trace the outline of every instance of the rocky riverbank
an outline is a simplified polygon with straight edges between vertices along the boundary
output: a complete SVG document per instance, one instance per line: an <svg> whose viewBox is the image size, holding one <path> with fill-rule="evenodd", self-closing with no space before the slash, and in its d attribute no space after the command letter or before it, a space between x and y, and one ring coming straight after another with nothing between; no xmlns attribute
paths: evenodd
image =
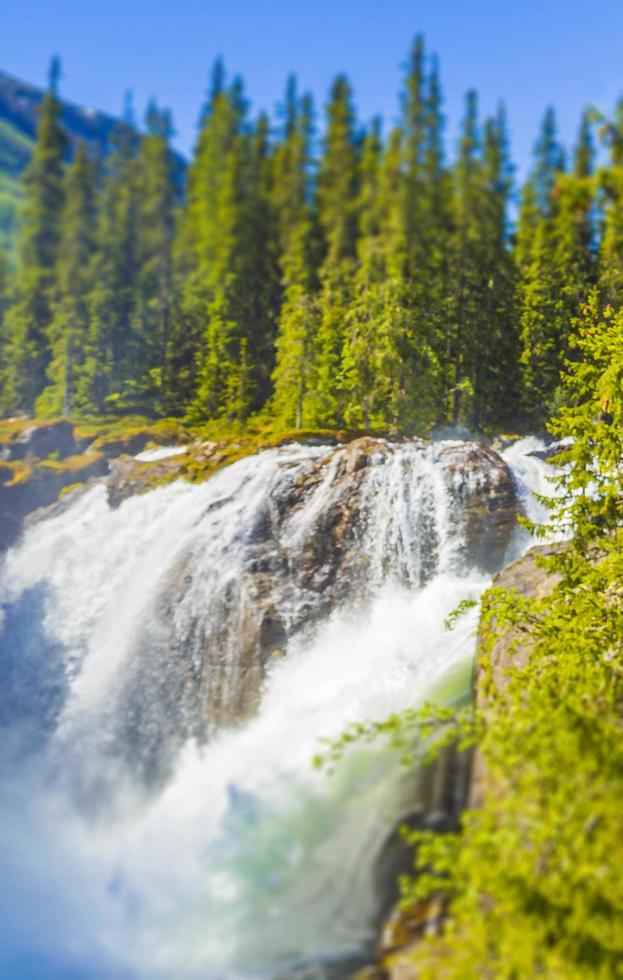
<svg viewBox="0 0 623 980"><path fill-rule="evenodd" d="M401 908L397 901L382 923L378 949L379 966L360 972L357 980L417 980L417 972L412 959L417 952L424 936L442 931L447 908L442 901L432 900L415 907ZM453 765L448 765L448 756L446 752L431 768L429 779L436 778L438 783L438 798L446 803L436 809L441 823L431 828L442 832L458 829L462 807L475 808L481 806L486 794L496 790L478 752L464 757L457 776L456 753L450 755ZM474 699L486 708L487 701L505 688L509 671L527 663L532 643L528 640L518 644L518 631L508 630L501 633L486 656L477 657L474 675ZM565 545L535 546L525 555L496 574L492 586L517 591L526 598L546 598L556 585L556 578L548 574L538 560Z"/></svg>

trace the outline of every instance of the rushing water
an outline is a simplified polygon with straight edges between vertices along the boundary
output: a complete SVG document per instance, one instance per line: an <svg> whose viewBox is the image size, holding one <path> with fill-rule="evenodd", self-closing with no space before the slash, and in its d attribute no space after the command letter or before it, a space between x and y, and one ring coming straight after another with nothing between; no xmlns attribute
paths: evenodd
<svg viewBox="0 0 623 980"><path fill-rule="evenodd" d="M360 576L357 596L328 613L298 581L293 570L323 515L342 492L328 447L287 447L238 462L202 485L172 484L109 509L104 486L94 486L63 509L30 527L0 568L2 687L0 691L0 976L12 980L92 980L281 977L305 966L357 954L371 941L376 905L373 883L375 857L392 824L413 807L414 778L378 748L354 751L331 778L310 767L320 739L337 737L349 723L383 716L419 701L472 654L475 612L448 635L443 620L462 598L478 596L489 580L469 564L462 520L434 448L408 443L368 470L362 482L355 557L347 574ZM270 661L263 675L260 704L243 725L210 726L210 706L242 704L249 664L241 662L241 638L258 599L256 579L248 576L267 525L279 533L266 547L286 654ZM536 517L531 490L544 491L545 464L525 454L537 446L525 440L506 452L523 505ZM295 489L326 458L319 477L298 507L283 510ZM512 556L527 547L527 538L518 533L511 544ZM315 614L314 628L300 628L308 610Z"/></svg>

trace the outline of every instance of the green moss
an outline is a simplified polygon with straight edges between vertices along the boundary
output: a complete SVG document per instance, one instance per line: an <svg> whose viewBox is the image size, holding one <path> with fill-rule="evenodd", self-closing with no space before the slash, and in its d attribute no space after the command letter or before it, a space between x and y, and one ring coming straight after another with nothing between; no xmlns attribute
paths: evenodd
<svg viewBox="0 0 623 980"><path fill-rule="evenodd" d="M10 461L2 465L11 470L12 476L9 480L5 481L5 486L14 486L25 482L32 477L33 469L33 465L21 460L17 461Z"/></svg>
<svg viewBox="0 0 623 980"><path fill-rule="evenodd" d="M84 482L77 482L68 485L62 488L59 492L58 499L61 500L74 491L85 486Z"/></svg>
<svg viewBox="0 0 623 980"><path fill-rule="evenodd" d="M386 432L377 431L320 429L275 431L271 426L256 420L242 433L238 426L214 422L191 427L177 419L166 418L155 420L139 416L110 416L98 418L86 417L74 421L74 436L78 442L88 446L88 452L59 460L54 454L34 465L20 461L8 463L12 471L11 484L19 483L46 472L65 474L78 473L94 464L97 460L136 454L144 449L162 445L185 443L188 447L186 454L163 461L135 462L130 476L138 488L151 489L181 478L190 482L201 482L225 467L259 451L299 442L311 442L335 445L348 442L363 436L376 437L387 436ZM19 438L34 424L39 428L58 424L60 418L40 419L20 418L0 421L0 442L8 445Z"/></svg>
<svg viewBox="0 0 623 980"><path fill-rule="evenodd" d="M61 460L50 457L37 463L37 469L41 471L52 471L59 474L69 474L78 472L91 467L99 460L103 459L103 453L89 452L84 454L74 455Z"/></svg>
<svg viewBox="0 0 623 980"><path fill-rule="evenodd" d="M189 429L176 420L162 419L154 421L138 416L130 416L123 418L88 420L82 420L76 425L75 435L78 440L90 441L93 449L103 451L107 456L127 453L134 454L137 446L156 446L168 443L185 441L193 436Z"/></svg>
<svg viewBox="0 0 623 980"><path fill-rule="evenodd" d="M12 418L0 420L0 443L9 443L16 440L35 425L38 428L45 428L56 424L61 420L58 418L45 419L19 418Z"/></svg>

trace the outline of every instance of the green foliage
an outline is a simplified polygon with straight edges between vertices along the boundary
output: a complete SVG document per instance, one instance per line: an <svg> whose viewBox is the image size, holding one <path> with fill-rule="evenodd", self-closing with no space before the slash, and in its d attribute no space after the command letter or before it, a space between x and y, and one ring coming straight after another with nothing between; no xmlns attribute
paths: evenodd
<svg viewBox="0 0 623 980"><path fill-rule="evenodd" d="M557 493L549 499L551 524L570 535L566 543L551 549L537 560L551 578L550 594L535 599L498 587L489 589L481 602L479 698L475 706L455 709L426 704L381 721L354 724L313 761L332 770L354 743L384 740L410 766L430 762L448 744L475 749L480 757L477 807L464 812L460 833L442 834L404 829L403 837L414 849L414 874L399 879L405 912L434 900L450 903L442 934L425 937L412 954L414 976L431 979L479 977L617 978L623 969L623 882L621 861L623 772L623 441L623 312L600 306L598 291L594 290L569 341L571 354L564 379L565 405L550 426L554 436L573 438L556 459L562 465L554 481ZM445 625L450 629L473 602L462 602Z"/></svg>
<svg viewBox="0 0 623 980"><path fill-rule="evenodd" d="M37 411L44 416L58 414L68 417L74 409L74 387L82 372L89 339L89 296L92 283L92 266L95 250L95 178L93 165L88 160L85 147L80 145L74 162L67 175L65 202L61 222L61 234L56 267L57 293L53 303L53 318L49 328L51 359L47 372L50 383L36 401Z"/></svg>
<svg viewBox="0 0 623 980"><path fill-rule="evenodd" d="M476 739L473 711L470 706L459 709L428 703L419 708L409 709L397 714L393 714L384 720L355 723L345 730L338 739L322 740L326 747L325 751L317 754L313 759L313 766L333 772L351 745L362 743L369 744L382 740L391 749L397 751L405 764L412 765L415 760L420 766L433 760L444 747L455 743L462 749L470 747Z"/></svg>
<svg viewBox="0 0 623 980"><path fill-rule="evenodd" d="M524 410L532 422L541 423L547 417L556 397L560 374L569 349L569 338L574 321L595 280L594 259L594 223L595 185L591 176L593 157L590 120L585 112L582 119L572 174L562 173L562 152L556 140L554 115L551 110L546 114L540 139L537 145L535 167L524 190L519 223L517 252L519 275L519 296L521 304L521 358Z"/></svg>
<svg viewBox="0 0 623 980"><path fill-rule="evenodd" d="M16 285L15 301L7 314L4 329L5 338L2 371L2 401L10 408L32 410L35 401L43 389L50 356L49 326L52 318L52 306L55 281L54 276L60 240L60 218L64 203L63 162L67 141L60 125L60 104L52 92L47 92L41 107L35 148L24 178L24 193L25 197L20 248L20 269Z"/></svg>
<svg viewBox="0 0 623 980"><path fill-rule="evenodd" d="M0 283L0 409L8 412L170 415L241 431L268 417L274 429L345 425L424 435L437 426L466 425L478 431L540 425L551 406L560 404L559 374L569 347L573 319L596 283L603 301L619 307L623 265L622 110L611 123L600 120L594 110L583 113L571 171L566 174L553 111L548 110L535 150L535 164L524 188L516 236L508 214L514 187L504 110L481 121L475 92L468 93L456 157L448 161L439 68L419 35L409 52L396 126L384 138L379 120L360 126L349 79L340 74L330 89L322 131L316 138L312 101L289 79L277 129L264 113L252 119L240 79L229 80L220 61L215 66L183 197L175 177L169 114L150 104L142 134L126 122L115 129L105 161L67 147L54 90L43 101L36 146L0 138L16 159L5 164L14 173L25 153L32 157L22 190L20 268L10 283ZM0 184L0 240L17 222L15 183ZM596 122L612 156L609 165L595 172Z"/></svg>
<svg viewBox="0 0 623 980"><path fill-rule="evenodd" d="M560 978L619 977L623 962L623 890L619 856L623 824L620 805L623 783L621 720L623 716L623 522L623 314L600 310L596 296L588 304L571 343L573 358L564 382L569 402L552 426L555 435L573 435L575 442L559 456L565 465L558 479L560 496L552 504L552 520L573 532L569 544L541 561L552 576L552 593L545 598L531 599L497 588L485 594L481 624L481 693L472 730L486 773L482 806L465 813L461 834L442 836L420 833L407 835L416 852L416 876L402 880L403 900L407 905L441 893L451 898L450 915L442 936L425 941L414 958L414 969L420 977L493 976L503 978L543 976ZM492 651L503 635L511 662L504 685L493 668ZM409 715L404 722L407 733L414 723Z"/></svg>

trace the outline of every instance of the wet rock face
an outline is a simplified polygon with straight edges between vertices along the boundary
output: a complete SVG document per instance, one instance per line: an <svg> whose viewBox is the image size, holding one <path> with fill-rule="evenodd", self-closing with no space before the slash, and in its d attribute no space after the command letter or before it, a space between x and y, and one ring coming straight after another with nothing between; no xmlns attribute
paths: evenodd
<svg viewBox="0 0 623 980"><path fill-rule="evenodd" d="M230 479L233 491L206 493L206 507L189 542L163 576L153 607L137 638L124 682L128 709L119 711L118 744L126 747L145 772L157 772L187 738L206 739L215 729L237 723L256 709L267 671L295 637L302 642L336 609L355 609L388 583L417 590L441 570L461 572L472 565L488 571L499 566L517 517L512 478L503 461L491 450L474 443L432 443L421 440L395 441L366 436L338 446L285 447L241 461L243 477ZM81 457L33 466L30 478L22 484L0 486L0 546L16 539L24 513L53 503L62 487L105 473L109 464L103 456L90 452ZM114 507L177 472L179 457L147 463L124 457L114 462L108 481L108 502ZM262 466L262 480L239 512L245 485ZM229 513L228 551L220 529L223 513Z"/></svg>
<svg viewBox="0 0 623 980"><path fill-rule="evenodd" d="M111 461L109 465L109 475L107 480L108 500L111 507L116 508L126 499L136 494L148 492L158 481L162 477L168 477L174 467L179 469L180 463L176 460L168 460L150 465L142 464L130 456L124 455Z"/></svg>
<svg viewBox="0 0 623 980"><path fill-rule="evenodd" d="M26 477L18 481L13 481L13 470L0 468L0 553L17 541L26 520L42 508L48 508L56 502L62 490L75 484L79 484L104 475L108 472L108 463L96 453L80 456L68 457L66 461L67 465L34 465Z"/></svg>
<svg viewBox="0 0 623 980"><path fill-rule="evenodd" d="M59 459L64 459L81 451L81 447L77 442L74 435L74 426L65 420L51 423L29 425L20 431L16 431L11 438L0 441L0 459L7 461L14 461L30 459L40 459L54 455Z"/></svg>
<svg viewBox="0 0 623 980"><path fill-rule="evenodd" d="M494 576L493 583L495 587L517 591L526 598L544 598L550 594L559 580L539 564L539 559L558 553L565 548L564 542L533 547L522 557L505 568ZM491 671L491 680L495 689L502 692L508 683L508 677L510 669L521 669L528 662L533 644L532 638L517 627L501 631L488 656L488 665ZM481 806L491 780L480 755L475 753L468 794L468 805L473 808ZM484 708L487 703L483 691L484 665L476 660L475 697Z"/></svg>
<svg viewBox="0 0 623 980"><path fill-rule="evenodd" d="M36 422L24 419L15 421L0 437L0 553L16 542L29 515L55 504L62 489L106 474L109 466L98 452L84 454L84 449L90 440L79 438L72 423L63 420L52 422Z"/></svg>
<svg viewBox="0 0 623 980"><path fill-rule="evenodd" d="M143 655L136 658L138 678L153 670L155 678L176 677L167 713L182 742L189 735L200 737L223 725L233 723L255 711L268 665L283 654L290 639L308 634L333 611L361 603L388 581L417 589L446 563L460 568L474 564L488 571L500 563L515 523L516 503L511 476L503 461L490 450L475 444L435 445L417 440L401 443L366 437L310 457L304 465L279 460L281 475L250 516L241 521L235 546L238 550L239 572L226 586L197 569L206 563L208 542L182 555L164 582L153 620L160 624L157 642L146 635ZM125 484L125 459L113 473L113 485ZM153 709L161 716L161 704Z"/></svg>
<svg viewBox="0 0 623 980"><path fill-rule="evenodd" d="M500 566L515 522L517 509L511 475L501 458L489 449L474 443L432 443L421 440L391 441L366 436L347 443L293 452L287 447L276 450L271 479L234 524L235 576L221 582L218 565L228 557L211 554L213 537L200 538L180 556L163 579L150 624L146 625L133 660L136 679L127 678L128 692L140 685L142 696L133 698L131 729L119 735L122 741L150 746L147 765L156 764L159 751L191 736L201 738L220 726L236 722L255 710L268 667L285 652L290 639L306 636L334 610L358 606L387 583L419 589L439 571L476 566L488 572ZM26 514L54 503L61 488L107 473L108 461L91 451L84 456L33 464L27 480L0 485L0 549L16 540ZM127 498L177 474L179 457L147 463L124 457L113 462L107 488L110 505L117 508ZM225 500L213 503L216 523ZM160 720L165 716L171 724L165 733ZM161 738L152 738L160 724Z"/></svg>
<svg viewBox="0 0 623 980"><path fill-rule="evenodd" d="M464 515L466 552L471 563L489 573L497 571L502 565L512 531L516 524L518 512L517 500L511 474L503 459L489 447L471 443L446 446L441 450L440 457L458 511Z"/></svg>

